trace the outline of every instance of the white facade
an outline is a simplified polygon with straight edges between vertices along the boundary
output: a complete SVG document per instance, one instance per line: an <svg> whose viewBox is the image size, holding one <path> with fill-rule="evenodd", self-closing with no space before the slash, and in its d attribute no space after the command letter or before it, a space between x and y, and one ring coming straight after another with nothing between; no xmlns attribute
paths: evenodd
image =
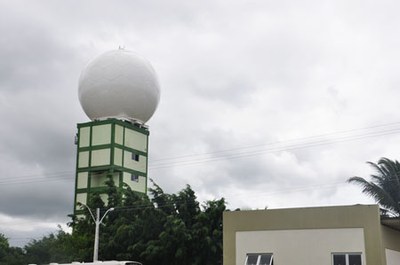
<svg viewBox="0 0 400 265"><path fill-rule="evenodd" d="M387 264L385 265L399 265L400 263L400 253L399 251L389 250L391 249L386 249L385 252L386 256L386 260Z"/></svg>
<svg viewBox="0 0 400 265"><path fill-rule="evenodd" d="M381 218L378 205L356 205L350 206L315 207L305 208L255 210L245 211L228 211L223 213L223 265L230 265L360 265L400 265L400 218Z"/></svg>
<svg viewBox="0 0 400 265"><path fill-rule="evenodd" d="M364 233L362 228L347 228L343 229L313 229L291 230L263 231L245 231L236 233L236 264L245 264L246 255L249 253L269 253L273 255L274 264L318 265L332 265L332 254L337 253L354 253L361 254L362 260L364 265L365 256Z"/></svg>

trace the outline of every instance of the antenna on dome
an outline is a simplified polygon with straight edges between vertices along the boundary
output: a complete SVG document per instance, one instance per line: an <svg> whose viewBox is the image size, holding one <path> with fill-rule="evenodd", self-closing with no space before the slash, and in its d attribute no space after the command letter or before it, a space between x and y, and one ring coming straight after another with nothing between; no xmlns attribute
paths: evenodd
<svg viewBox="0 0 400 265"><path fill-rule="evenodd" d="M120 44L118 49L121 50L125 50L125 46L122 46Z"/></svg>

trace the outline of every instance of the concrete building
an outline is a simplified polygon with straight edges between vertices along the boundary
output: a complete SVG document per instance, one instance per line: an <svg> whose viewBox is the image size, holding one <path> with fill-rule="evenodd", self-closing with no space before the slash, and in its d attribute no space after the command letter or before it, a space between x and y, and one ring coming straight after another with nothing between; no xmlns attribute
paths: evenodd
<svg viewBox="0 0 400 265"><path fill-rule="evenodd" d="M81 106L91 121L78 124L77 143L77 157L74 211L75 215L82 210L80 204L86 205L91 195L95 193L100 194L105 204L107 204L106 181L110 176L118 188L122 189L126 183L133 191L146 194L147 188L148 146L149 129L146 123L153 115L157 108L160 97L160 89L157 76L149 61L136 53L121 49L106 52L93 59L82 71L79 81L78 93Z"/></svg>
<svg viewBox="0 0 400 265"><path fill-rule="evenodd" d="M117 188L124 189L124 183L134 191L145 194L147 189L148 147L148 138L149 132L146 127L126 121L114 119L108 119L101 121L96 121L78 124L77 145L77 160L75 192L75 213L79 212L81 208L78 203L87 204L90 194L96 192L100 194L104 202L107 202L106 187L105 181L111 176Z"/></svg>
<svg viewBox="0 0 400 265"><path fill-rule="evenodd" d="M354 206L345 206L304 208L240 211L225 212L223 216L223 265L287 265L291 264L302 265L400 265L400 218L381 218L379 207L375 205L356 205Z"/></svg>

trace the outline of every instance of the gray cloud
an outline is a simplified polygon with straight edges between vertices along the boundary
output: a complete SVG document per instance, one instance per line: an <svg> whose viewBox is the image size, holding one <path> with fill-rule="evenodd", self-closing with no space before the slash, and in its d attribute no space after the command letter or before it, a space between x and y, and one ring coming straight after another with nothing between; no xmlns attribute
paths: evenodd
<svg viewBox="0 0 400 265"><path fill-rule="evenodd" d="M159 76L162 89L160 106L150 122L150 176L168 192L175 192L189 183L198 194L200 201L225 196L233 207L283 207L371 202L355 187L341 184L347 177L355 175L368 176L369 170L364 161L375 161L384 155L395 160L398 148L393 144L399 141L397 133L385 134L383 130L396 130L398 125L379 127L375 126L397 122L399 42L398 28L399 20L394 3L384 1L378 5L361 1L312 1L248 2L234 1L227 4L223 1L188 2L176 1L84 1L37 1L0 1L0 119L0 184L0 205L0 213L9 218L21 218L26 221L18 228L7 229L16 237L27 227L46 219L39 231L52 231L56 222L66 223L66 215L72 211L73 182L75 166L75 147L73 143L77 123L88 121L79 105L77 94L77 81L81 70L88 61L104 51L122 46L140 53L151 61ZM305 139L317 140L316 135L332 133L323 145L311 147ZM349 129L349 136L361 133L359 139L343 142L338 141L340 134L333 133ZM381 137L366 137L377 128L383 132ZM296 143L302 148L289 148ZM350 131L357 128L367 129Z"/></svg>

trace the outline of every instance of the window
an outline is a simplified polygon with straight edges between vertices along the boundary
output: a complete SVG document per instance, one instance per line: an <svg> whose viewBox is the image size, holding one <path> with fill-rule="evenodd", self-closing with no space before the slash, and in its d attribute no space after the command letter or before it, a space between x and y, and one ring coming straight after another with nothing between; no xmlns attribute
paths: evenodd
<svg viewBox="0 0 400 265"><path fill-rule="evenodd" d="M245 265L273 265L273 255L271 254L247 254Z"/></svg>
<svg viewBox="0 0 400 265"><path fill-rule="evenodd" d="M132 160L137 161L139 161L139 155L134 153L132 153Z"/></svg>
<svg viewBox="0 0 400 265"><path fill-rule="evenodd" d="M338 253L332 255L333 257L333 265L362 265L361 258L361 254L357 253Z"/></svg>
<svg viewBox="0 0 400 265"><path fill-rule="evenodd" d="M139 176L135 174L131 174L131 180L137 182L139 182Z"/></svg>

